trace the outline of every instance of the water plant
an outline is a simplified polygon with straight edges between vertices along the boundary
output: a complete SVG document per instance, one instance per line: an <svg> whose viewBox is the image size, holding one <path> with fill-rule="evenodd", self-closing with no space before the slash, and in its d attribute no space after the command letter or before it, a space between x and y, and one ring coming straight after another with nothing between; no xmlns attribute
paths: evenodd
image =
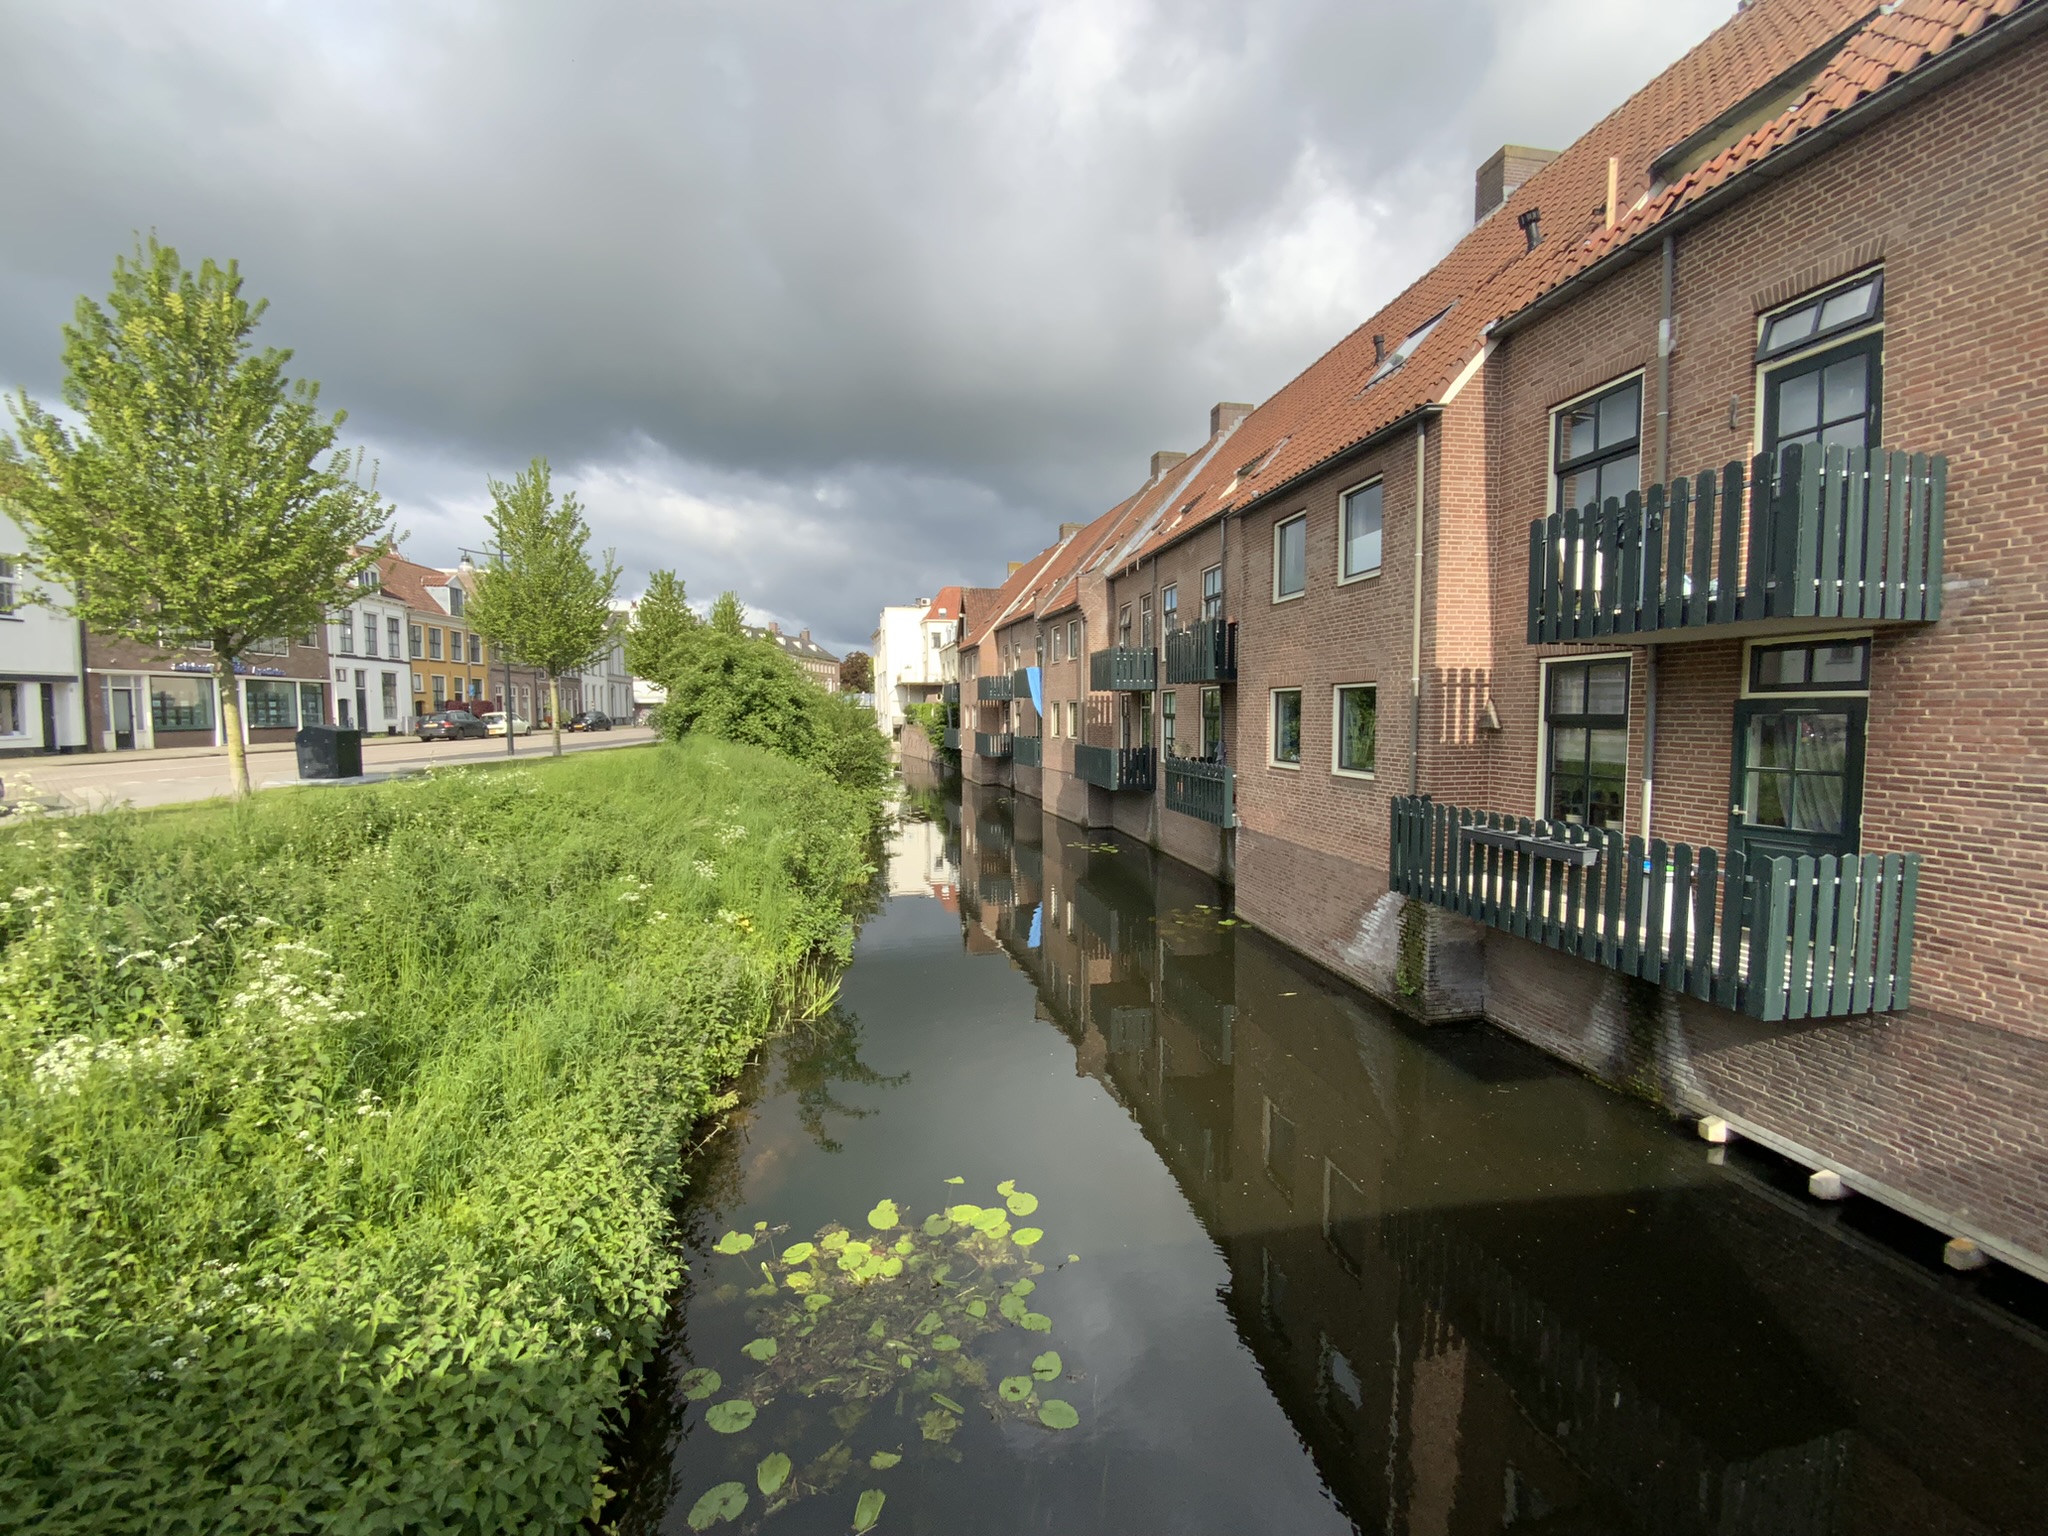
<svg viewBox="0 0 2048 1536"><path fill-rule="evenodd" d="M1059 1351L1043 1347L1053 1319L1034 1308L1047 1265L1033 1254L1044 1233L1010 1220L1039 1210L1038 1197L1005 1179L990 1206L956 1199L914 1219L896 1198L883 1197L853 1223L829 1222L807 1238L780 1244L781 1231L761 1221L750 1231L730 1230L711 1242L701 1282L710 1303L743 1306L746 1325L757 1333L725 1375L701 1365L679 1378L684 1396L700 1402L720 1386L731 1395L705 1411L706 1424L734 1443L713 1448L718 1472L734 1478L751 1465L763 1503L755 1512L741 1480L719 1480L698 1497L688 1517L692 1529L703 1531L753 1512L765 1520L800 1501L832 1495L858 1476L892 1470L907 1459L960 1460L957 1438L970 1421L992 1421L1059 1433L1079 1426L1079 1410L1052 1392L1066 1371ZM887 1489L862 1490L853 1510L853 1530L868 1530L880 1519Z"/></svg>

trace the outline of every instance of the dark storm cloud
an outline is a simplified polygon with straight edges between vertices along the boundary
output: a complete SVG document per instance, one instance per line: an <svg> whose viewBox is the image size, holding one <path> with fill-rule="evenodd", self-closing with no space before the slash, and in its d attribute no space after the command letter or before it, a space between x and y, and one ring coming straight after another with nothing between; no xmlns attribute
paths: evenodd
<svg viewBox="0 0 2048 1536"><path fill-rule="evenodd" d="M155 229L187 257L235 255L272 308L265 339L289 346L379 456L420 559L478 540L483 478L544 452L587 495L594 523L634 574L673 563L700 593L735 584L757 605L845 644L864 640L877 607L956 579L991 580L1063 519L1091 515L1131 490L1152 447L1193 445L1215 398L1260 399L1412 277L1469 219L1471 167L1501 140L1563 143L1721 18L1725 4L1283 1L1240 4L734 4L40 5L0 0L0 81L11 182L0 237L0 381L54 393L57 325L138 229Z"/></svg>

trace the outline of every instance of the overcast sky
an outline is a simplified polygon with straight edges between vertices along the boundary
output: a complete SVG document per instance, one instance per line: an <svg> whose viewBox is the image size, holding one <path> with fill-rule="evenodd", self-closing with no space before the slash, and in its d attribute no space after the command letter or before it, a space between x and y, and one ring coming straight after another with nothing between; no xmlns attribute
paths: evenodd
<svg viewBox="0 0 2048 1536"><path fill-rule="evenodd" d="M698 599L734 587L756 613L810 626L833 647L865 646L878 608L955 582L992 583L1067 520L1092 517L1137 487L1152 449L1196 447L1216 399L1262 400L1409 281L1470 224L1473 169L1502 141L1561 146L1727 17L1732 0L1212 0L1208 3L788 0L203 4L164 0L0 0L0 384L55 400L61 327L81 291L103 296L114 256L152 229L187 259L238 257L252 293L272 301L260 339L288 348L379 461L412 558L443 565L481 539L486 480L546 454L638 588L652 567L675 567Z"/></svg>

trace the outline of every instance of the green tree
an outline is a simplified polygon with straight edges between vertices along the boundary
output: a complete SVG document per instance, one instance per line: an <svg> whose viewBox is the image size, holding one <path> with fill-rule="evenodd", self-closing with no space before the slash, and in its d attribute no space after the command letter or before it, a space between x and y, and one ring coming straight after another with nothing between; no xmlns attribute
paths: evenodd
<svg viewBox="0 0 2048 1536"><path fill-rule="evenodd" d="M636 607L625 643L626 666L631 673L667 688L684 661L688 647L705 625L688 607L684 583L670 570L656 570L651 574L645 594Z"/></svg>
<svg viewBox="0 0 2048 1536"><path fill-rule="evenodd" d="M574 493L558 499L552 491L548 460L537 458L511 482L489 481L493 507L486 520L495 538L497 561L481 573L467 614L472 628L519 663L537 668L547 676L554 754L561 755L560 678L587 666L606 650L616 637L612 606L619 573L611 552L605 551L601 569L592 563L587 547L591 534Z"/></svg>
<svg viewBox="0 0 2048 1536"><path fill-rule="evenodd" d="M728 637L741 638L744 634L746 611L734 592L728 591L721 594L714 602L709 621L711 629Z"/></svg>
<svg viewBox="0 0 2048 1536"><path fill-rule="evenodd" d="M839 681L842 689L854 693L868 693L873 691L872 659L867 653L857 650L849 652L842 660L839 669Z"/></svg>
<svg viewBox="0 0 2048 1536"><path fill-rule="evenodd" d="M26 535L30 571L71 586L70 609L93 631L171 648L210 646L235 797L250 791L235 665L255 644L303 635L349 599L355 576L372 563L390 512L360 479L361 457L334 446L345 413L321 414L316 383L284 377L289 350L253 347L251 337L268 305L243 299L239 266L205 261L195 275L153 237L130 258L117 258L106 307L83 295L64 334L62 395L75 427L22 392L8 400L15 433L0 440L0 457L12 462L9 499Z"/></svg>

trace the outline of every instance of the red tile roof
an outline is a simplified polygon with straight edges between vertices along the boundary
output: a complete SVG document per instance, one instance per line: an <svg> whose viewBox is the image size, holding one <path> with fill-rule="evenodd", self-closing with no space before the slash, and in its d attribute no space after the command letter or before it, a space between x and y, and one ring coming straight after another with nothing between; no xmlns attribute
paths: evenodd
<svg viewBox="0 0 2048 1536"><path fill-rule="evenodd" d="M923 622L939 622L957 618L961 610L962 590L960 586L952 585L941 589L925 613Z"/></svg>
<svg viewBox="0 0 2048 1536"><path fill-rule="evenodd" d="M1534 299L1655 228L1673 214L1749 170L1844 111L1895 82L1963 40L2024 8L2030 0L1901 0L1872 14L1848 37L1807 88L1778 115L1742 137L1635 208L1613 227L1593 231L1573 252L1573 258L1527 299Z"/></svg>

